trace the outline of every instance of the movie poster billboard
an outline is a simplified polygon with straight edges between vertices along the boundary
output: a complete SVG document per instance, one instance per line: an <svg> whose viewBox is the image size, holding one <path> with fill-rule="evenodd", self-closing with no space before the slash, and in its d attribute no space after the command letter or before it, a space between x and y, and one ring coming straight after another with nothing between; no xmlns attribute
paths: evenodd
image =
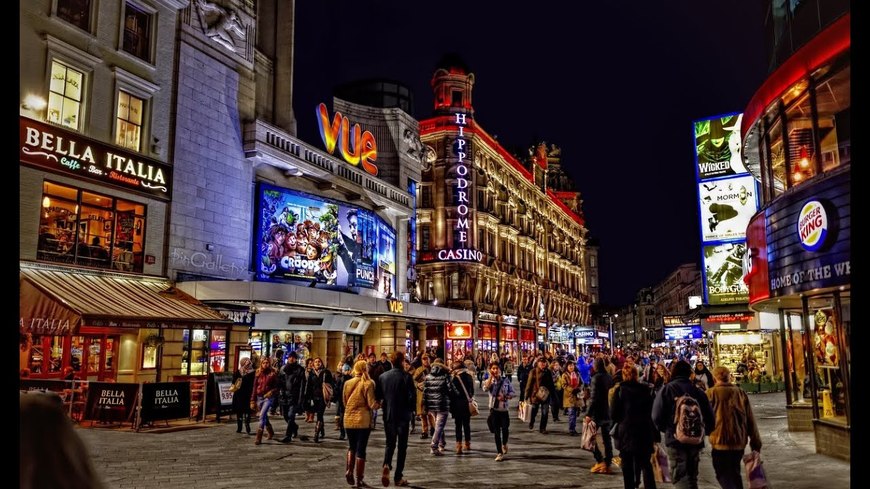
<svg viewBox="0 0 870 489"><path fill-rule="evenodd" d="M738 239L744 238L749 221L757 211L758 205L756 185L756 179L750 174L741 176L702 182L698 184L700 204L702 239L705 242Z"/></svg>
<svg viewBox="0 0 870 489"><path fill-rule="evenodd" d="M747 173L742 157L740 127L742 114L730 114L697 121L694 124L694 136L696 151L697 174L699 180L738 174Z"/></svg>
<svg viewBox="0 0 870 489"><path fill-rule="evenodd" d="M746 252L746 246L745 242L726 243L707 245L703 245L705 295L706 303L711 305L724 304L744 303L748 301L749 288L742 279L743 273L743 259Z"/></svg>
<svg viewBox="0 0 870 489"><path fill-rule="evenodd" d="M295 282L309 286L340 289L362 287L391 293L395 288L396 233L385 221L371 211L330 199L261 183L258 188L258 207L255 243L255 261L258 280L289 282Z"/></svg>

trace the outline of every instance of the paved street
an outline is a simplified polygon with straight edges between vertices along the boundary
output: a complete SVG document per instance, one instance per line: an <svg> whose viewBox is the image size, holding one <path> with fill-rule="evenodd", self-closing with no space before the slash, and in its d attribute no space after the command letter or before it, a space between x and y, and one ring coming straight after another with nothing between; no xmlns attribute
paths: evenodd
<svg viewBox="0 0 870 489"><path fill-rule="evenodd" d="M346 443L337 439L330 410L328 414L327 439L321 443L301 442L285 445L272 440L255 447L252 436L235 433L235 424L206 423L207 428L158 434L84 428L78 430L90 450L96 468L109 488L216 488L227 487L300 486L316 488L349 488L343 478ZM483 413L472 420L472 451L470 455L435 457L429 454L428 440L420 440L419 430L410 438L405 476L415 488L483 487L514 488L622 488L622 478L617 468L615 475L592 475L588 470L595 463L591 453L579 449L579 437L568 437L566 416L558 423L549 422L550 435L531 432L512 413L510 451L503 463L494 462L495 447ZM773 487L838 489L850 487L849 463L813 453L813 433L789 433L786 429L784 393L751 395L763 438L765 467ZM372 434L368 447L367 483L379 487L385 434L379 429ZM708 448L702 455L701 488L717 488ZM448 449L454 448L453 421L448 420ZM277 432L282 433L286 425L280 417L271 418ZM302 423L301 434L313 434L313 424ZM478 402L486 406L485 396L477 395Z"/></svg>

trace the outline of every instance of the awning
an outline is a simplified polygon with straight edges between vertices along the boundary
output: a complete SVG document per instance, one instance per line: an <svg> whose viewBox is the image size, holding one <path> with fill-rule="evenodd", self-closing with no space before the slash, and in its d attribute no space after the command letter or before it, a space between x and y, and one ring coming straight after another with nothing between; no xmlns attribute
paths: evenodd
<svg viewBox="0 0 870 489"><path fill-rule="evenodd" d="M214 324L231 325L232 322L187 294L175 288L168 279L78 269L72 268L21 263L19 279L20 289L20 331L41 334L64 334L77 331L82 323L114 324L128 326L145 326L149 323L171 325L192 324Z"/></svg>

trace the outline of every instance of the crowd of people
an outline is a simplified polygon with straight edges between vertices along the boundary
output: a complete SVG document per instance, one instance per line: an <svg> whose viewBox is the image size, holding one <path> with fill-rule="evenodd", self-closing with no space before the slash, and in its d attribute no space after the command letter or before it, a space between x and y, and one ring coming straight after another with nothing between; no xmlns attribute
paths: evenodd
<svg viewBox="0 0 870 489"><path fill-rule="evenodd" d="M277 369L269 357L243 359L233 377L239 387L234 394L233 406L237 417L237 432L251 433L252 412L258 416L255 445L275 436L268 414L278 408L287 424L282 443L311 439L299 433L298 414L314 427L311 436L316 443L326 436L324 413L329 404L336 404L336 427L340 440L347 440L345 480L354 487L366 487L365 474L369 436L380 420L387 438L380 483L407 486L404 469L409 436L420 427L420 437L429 441L429 453L437 458L447 454L447 418L453 418L456 456L472 452L471 417L481 411L494 438L497 462L504 461L508 453L511 413L517 409L530 430L547 436L548 417L557 422L564 414L571 437L593 429L593 474L613 474L615 465L621 467L625 489L655 488L655 454L666 446L670 480L679 488L697 488L699 460L705 437L709 440L716 477L723 488L742 488L740 465L747 442L753 451L761 451L761 442L748 398L732 380L731 372L721 365L710 371L702 360L689 364L690 355L668 358L646 351L618 351L611 355L600 352L575 356L558 352L530 352L515 363L511 356L481 353L452 356L449 365L432 351L420 352L413 360L398 352L351 356L342 359L333 374L316 355L301 364L293 351ZM489 398L486 409L477 406L474 392L485 392ZM515 389L512 376L516 373L519 386Z"/></svg>

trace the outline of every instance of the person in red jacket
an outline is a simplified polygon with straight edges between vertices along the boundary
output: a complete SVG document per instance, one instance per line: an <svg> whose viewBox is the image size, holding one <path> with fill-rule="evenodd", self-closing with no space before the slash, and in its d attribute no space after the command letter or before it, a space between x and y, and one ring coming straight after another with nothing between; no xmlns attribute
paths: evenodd
<svg viewBox="0 0 870 489"><path fill-rule="evenodd" d="M260 361L260 365L255 377L251 400L251 408L259 413L259 426L256 435L255 444L259 445L262 441L264 429L268 432L268 439L272 439L274 435L274 431L269 419L269 412L273 404L276 400L279 388L277 372L272 366L270 357L263 357Z"/></svg>

